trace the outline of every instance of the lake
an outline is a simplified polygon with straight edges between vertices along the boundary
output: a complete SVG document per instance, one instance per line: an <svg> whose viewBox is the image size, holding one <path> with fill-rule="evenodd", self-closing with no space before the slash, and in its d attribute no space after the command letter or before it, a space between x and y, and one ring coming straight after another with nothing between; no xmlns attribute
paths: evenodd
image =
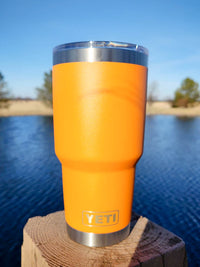
<svg viewBox="0 0 200 267"><path fill-rule="evenodd" d="M145 133L144 152L142 157L137 165L133 209L137 213L147 217L151 220L164 227L181 237L185 242L190 267L200 266L200 118L181 118L173 116L157 116L147 116ZM1 206L0 219L0 267L11 267L20 266L20 256L23 237L23 228L29 217L40 216L63 209L61 167L59 162L54 153L53 126L53 117L37 116L25 116L23 117L0 117L0 202Z"/></svg>

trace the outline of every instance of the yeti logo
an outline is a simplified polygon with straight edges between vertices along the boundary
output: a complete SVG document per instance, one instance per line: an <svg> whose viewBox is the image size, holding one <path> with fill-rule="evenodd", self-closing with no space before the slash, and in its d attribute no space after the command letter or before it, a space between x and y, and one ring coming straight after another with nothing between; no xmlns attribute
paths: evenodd
<svg viewBox="0 0 200 267"><path fill-rule="evenodd" d="M89 226L108 226L117 224L119 221L119 211L117 210L114 211L102 212L87 211L83 211L82 214L82 221L84 225Z"/></svg>

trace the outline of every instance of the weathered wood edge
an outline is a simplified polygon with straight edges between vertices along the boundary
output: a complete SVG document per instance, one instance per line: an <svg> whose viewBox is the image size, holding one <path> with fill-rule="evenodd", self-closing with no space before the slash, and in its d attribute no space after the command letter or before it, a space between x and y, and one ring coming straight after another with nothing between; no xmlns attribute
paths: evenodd
<svg viewBox="0 0 200 267"><path fill-rule="evenodd" d="M132 225L135 225L129 237L119 244L110 247L102 248L90 248L77 244L70 240L67 240L66 246L66 250L72 248L73 250L77 248L77 253L82 251L86 252L85 257L89 260L87 265L87 261L80 266L134 266L147 267L151 266L158 267L187 267L187 259L184 241L180 238L167 230L143 217L135 214L132 215ZM40 231L40 227L45 221L48 222L50 217L59 217L57 222L53 222L59 227L63 226L63 212L61 211L42 217L36 217L29 219L24 228L24 242L22 248L22 267L35 266L43 266L41 267L51 266L76 266L78 260L76 260L74 265L71 262L71 265L61 265L56 263L56 259L49 258L48 251L45 247L45 243L49 240L40 240L40 234L33 235L33 230L29 229L33 224L36 232ZM148 239L149 229L154 229L158 235L156 238L159 239L159 233L165 233L165 235L171 243L171 245L166 243L162 244L154 241L155 245L152 249L147 248L148 244L144 242L143 247L135 247L133 242L137 242L137 233L141 232L142 226L144 238ZM119 259L114 258L112 263L113 251L118 253L120 249L123 250L123 254L119 255ZM95 263L95 253L106 256L99 261L99 257ZM91 257L87 256L91 253ZM120 256L124 259L120 260ZM152 239L151 234L149 239ZM66 242L66 236L64 238Z"/></svg>

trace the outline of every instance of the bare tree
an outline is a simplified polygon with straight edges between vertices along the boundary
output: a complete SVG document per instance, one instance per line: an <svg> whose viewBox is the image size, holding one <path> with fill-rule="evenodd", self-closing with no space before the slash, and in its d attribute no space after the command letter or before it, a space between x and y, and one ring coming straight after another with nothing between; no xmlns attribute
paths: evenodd
<svg viewBox="0 0 200 267"><path fill-rule="evenodd" d="M37 93L37 97L38 99L43 101L46 105L51 106L52 106L52 71L48 71L50 72L45 72L44 75L44 82L41 88L36 88Z"/></svg>
<svg viewBox="0 0 200 267"><path fill-rule="evenodd" d="M10 105L8 104L9 98L9 92L7 88L7 84L4 79L4 77L0 71L0 108L6 108Z"/></svg>
<svg viewBox="0 0 200 267"><path fill-rule="evenodd" d="M148 93L147 100L149 105L152 105L154 101L155 102L157 100L158 94L158 85L157 81L152 81L154 82L151 82L150 86L149 84Z"/></svg>

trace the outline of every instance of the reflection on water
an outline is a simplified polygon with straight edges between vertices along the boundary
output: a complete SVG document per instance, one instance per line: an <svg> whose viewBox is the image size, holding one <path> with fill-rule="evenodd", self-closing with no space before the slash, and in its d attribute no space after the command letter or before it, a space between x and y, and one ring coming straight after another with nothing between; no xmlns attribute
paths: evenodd
<svg viewBox="0 0 200 267"><path fill-rule="evenodd" d="M200 118L180 118L172 116L148 116L146 122L144 153L137 166L133 208L136 212L145 216L182 237L186 243L191 266L198 266L200 233L199 223L200 219L200 189L199 185L200 161ZM22 241L22 230L28 218L39 215L43 216L54 211L63 209L62 194L61 167L54 153L52 117L33 116L17 117L0 118L0 201L1 205L0 222L0 266L20 266L20 248Z"/></svg>

